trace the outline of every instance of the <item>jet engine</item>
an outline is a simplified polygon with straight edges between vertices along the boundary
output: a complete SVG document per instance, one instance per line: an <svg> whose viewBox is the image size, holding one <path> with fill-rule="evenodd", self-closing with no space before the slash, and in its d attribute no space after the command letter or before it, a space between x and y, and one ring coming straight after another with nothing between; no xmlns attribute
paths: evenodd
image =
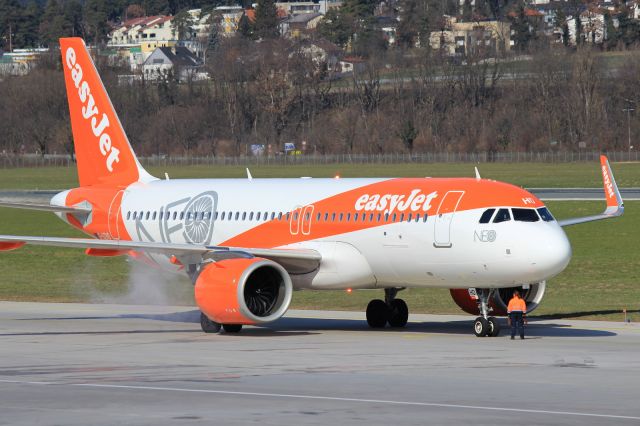
<svg viewBox="0 0 640 426"><path fill-rule="evenodd" d="M518 290L525 301L527 305L527 312L530 312L537 308L543 297L546 286L546 281L541 281L543 282L531 284L526 289L522 286L506 288L496 289L493 296L489 301L489 305L491 309L490 314L494 316L506 316L508 303L512 296L514 290ZM458 306L464 311L473 315L479 315L479 310L477 300L472 297L468 289L451 289L450 292L453 299Z"/></svg>
<svg viewBox="0 0 640 426"><path fill-rule="evenodd" d="M205 264L195 282L195 301L202 312L211 320L221 324L254 324L271 322L281 317L289 307L293 289L291 280L286 270L279 264L270 260L257 258L233 258Z"/></svg>

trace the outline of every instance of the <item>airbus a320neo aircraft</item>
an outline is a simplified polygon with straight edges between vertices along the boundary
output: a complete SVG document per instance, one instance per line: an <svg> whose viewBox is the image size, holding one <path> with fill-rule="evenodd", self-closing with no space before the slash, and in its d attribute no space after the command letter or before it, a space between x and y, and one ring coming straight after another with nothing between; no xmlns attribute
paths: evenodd
<svg viewBox="0 0 640 426"><path fill-rule="evenodd" d="M365 314L370 327L403 327L408 321L408 305L396 296L399 290L411 287L448 287L455 302L468 313L479 315L473 326L476 336L496 336L500 330L494 315L505 315L505 304L516 287L522 292L531 312L542 300L546 280L560 273L570 261L571 247L562 227L622 215L623 204L606 157L600 158L607 208L602 214L557 222L537 197L517 186L479 178L317 179L157 179L146 172L136 158L82 39L65 37L60 43L75 148L80 186L57 194L48 205L1 203L5 206L53 211L63 220L94 238L87 239L26 236L0 236L0 250L12 250L27 244L83 248L89 256L124 255L169 271L188 274L194 284L195 300L201 311L201 325L204 332L238 332L244 324L264 324L278 319L287 311L295 289L383 289L385 298L370 301Z"/></svg>

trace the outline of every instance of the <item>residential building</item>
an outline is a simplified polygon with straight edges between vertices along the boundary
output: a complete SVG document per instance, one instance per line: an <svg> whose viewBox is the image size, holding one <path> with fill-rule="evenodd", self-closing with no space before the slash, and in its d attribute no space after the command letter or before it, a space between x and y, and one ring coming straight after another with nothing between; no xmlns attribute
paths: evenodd
<svg viewBox="0 0 640 426"><path fill-rule="evenodd" d="M108 44L115 45L136 44L146 42L164 41L175 40L174 30L171 21L173 16L156 15L158 16L144 17L131 19L124 22L110 33Z"/></svg>
<svg viewBox="0 0 640 426"><path fill-rule="evenodd" d="M499 21L489 21L457 22L456 18L451 17L447 17L447 22L444 30L440 31L431 32L429 42L431 49L440 51L447 56L466 56L474 54L482 50L490 55L503 54L509 51L511 46L510 33L510 24Z"/></svg>
<svg viewBox="0 0 640 426"><path fill-rule="evenodd" d="M202 61L188 49L180 46L174 47L158 47L145 61L142 67L144 79L153 81L165 79L175 76L181 83L192 79L201 79L200 69L202 65Z"/></svg>
<svg viewBox="0 0 640 426"><path fill-rule="evenodd" d="M301 38L306 36L317 27L323 16L322 14L315 12L317 13L303 13L291 16L280 22L280 31L282 35L292 38Z"/></svg>

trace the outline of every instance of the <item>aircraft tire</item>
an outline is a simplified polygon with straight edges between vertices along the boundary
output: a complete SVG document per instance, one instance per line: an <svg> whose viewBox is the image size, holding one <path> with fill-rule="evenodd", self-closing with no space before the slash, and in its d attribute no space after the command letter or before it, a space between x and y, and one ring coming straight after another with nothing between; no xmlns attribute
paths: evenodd
<svg viewBox="0 0 640 426"><path fill-rule="evenodd" d="M482 317L477 317L474 323L474 332L477 337L484 337L488 335L489 329L489 325L488 320Z"/></svg>
<svg viewBox="0 0 640 426"><path fill-rule="evenodd" d="M488 336L492 337L496 337L499 336L500 332L500 328L499 321L494 317L489 317L488 319L489 327L489 331Z"/></svg>
<svg viewBox="0 0 640 426"><path fill-rule="evenodd" d="M243 326L242 324L223 324L222 326L226 334L227 333L239 333L241 330Z"/></svg>
<svg viewBox="0 0 640 426"><path fill-rule="evenodd" d="M389 317L389 309L386 303L379 299L375 299L370 301L367 307L366 314L367 322L371 328L381 328L385 327Z"/></svg>
<svg viewBox="0 0 640 426"><path fill-rule="evenodd" d="M205 314L201 312L200 318L200 322L201 326L203 332L208 333L217 333L221 330L221 325L209 319Z"/></svg>
<svg viewBox="0 0 640 426"><path fill-rule="evenodd" d="M405 327L408 321L409 312L408 307L406 303L403 299L395 299L390 302L389 308L389 315L388 322L390 326L396 328L400 328Z"/></svg>

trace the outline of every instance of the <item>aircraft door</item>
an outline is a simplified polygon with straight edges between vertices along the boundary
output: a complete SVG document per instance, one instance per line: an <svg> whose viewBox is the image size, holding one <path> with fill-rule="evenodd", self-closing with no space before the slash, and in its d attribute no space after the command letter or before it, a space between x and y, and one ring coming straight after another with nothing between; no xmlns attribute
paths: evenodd
<svg viewBox="0 0 640 426"><path fill-rule="evenodd" d="M464 191L448 191L443 198L438 208L435 219L434 228L434 247L449 248L452 246L451 237L451 226L453 218L461 199L464 194Z"/></svg>

